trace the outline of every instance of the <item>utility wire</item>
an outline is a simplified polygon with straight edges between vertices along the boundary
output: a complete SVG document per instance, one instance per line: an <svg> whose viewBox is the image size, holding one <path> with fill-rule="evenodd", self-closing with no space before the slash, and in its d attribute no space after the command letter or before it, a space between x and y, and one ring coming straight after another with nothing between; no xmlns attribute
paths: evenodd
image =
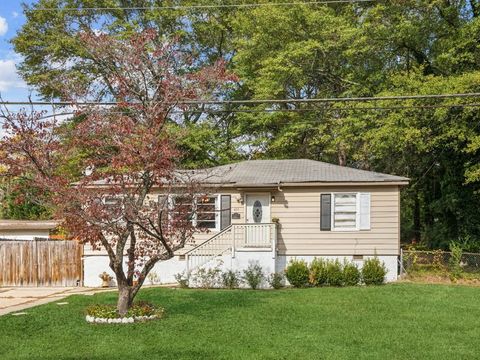
<svg viewBox="0 0 480 360"><path fill-rule="evenodd" d="M458 107L462 108L467 107L480 107L480 103L472 103L468 104L449 104L427 105L390 106L349 107L321 108L322 107L299 109L300 108L284 109L234 109L230 110L226 109L218 110L211 110L207 109L203 110L198 110L172 111L172 113L230 113L228 112L237 113L259 113L266 112L264 113L285 112L315 112L324 111L328 112L343 111L356 111L379 110L388 110L411 109L424 109L447 108Z"/></svg>
<svg viewBox="0 0 480 360"><path fill-rule="evenodd" d="M473 108L480 107L480 103L470 103L468 104L449 104L427 105L394 106L374 107L357 107L335 108L310 108L300 109L296 108L292 109L233 109L229 110L225 109L219 110L214 109L190 110L181 111L177 110L170 111L169 114L199 114L203 113L208 114L243 113L282 113L295 112L302 113L317 112L348 111L359 112L373 110L380 110L384 111L406 109L425 109L448 108L452 108L456 107L461 108ZM68 116L77 114L77 112L63 112L61 113L52 114L41 117L43 119L53 118L59 116Z"/></svg>
<svg viewBox="0 0 480 360"><path fill-rule="evenodd" d="M378 96L380 97L354 97L332 98L291 99L260 99L238 100L180 100L172 102L165 102L166 104L177 105L221 105L248 104L252 105L265 104L287 104L310 103L327 103L350 102L394 101L418 100L429 99L443 99L480 97L480 93L456 93L454 94L440 94L418 95ZM70 101L58 101L54 102L44 101L0 101L0 105L55 105L60 106L79 105L77 106L88 105L111 106L126 103L114 101L80 101L76 102Z"/></svg>
<svg viewBox="0 0 480 360"><path fill-rule="evenodd" d="M75 12L88 11L99 11L122 10L139 10L143 11L152 10L164 10L201 9L224 8L246 8L270 6L286 6L309 5L320 5L358 3L374 2L376 0L327 0L323 1L292 2L264 3L255 3L235 4L231 4L189 5L156 6L146 7L94 7L72 8L44 8L46 7L29 9L28 11L71 11Z"/></svg>

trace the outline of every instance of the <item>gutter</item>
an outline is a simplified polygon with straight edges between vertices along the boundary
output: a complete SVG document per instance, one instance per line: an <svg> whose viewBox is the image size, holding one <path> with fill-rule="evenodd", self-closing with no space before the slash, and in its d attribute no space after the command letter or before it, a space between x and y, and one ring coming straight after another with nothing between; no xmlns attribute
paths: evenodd
<svg viewBox="0 0 480 360"><path fill-rule="evenodd" d="M224 188L233 187L240 190L243 189L251 189L255 188L270 189L274 189L282 192L281 188L286 187L337 187L360 186L405 186L409 184L409 181L392 181L390 182L318 182L296 183L288 183L266 184L237 184L239 185L231 184L207 184L203 186L208 187L213 187Z"/></svg>

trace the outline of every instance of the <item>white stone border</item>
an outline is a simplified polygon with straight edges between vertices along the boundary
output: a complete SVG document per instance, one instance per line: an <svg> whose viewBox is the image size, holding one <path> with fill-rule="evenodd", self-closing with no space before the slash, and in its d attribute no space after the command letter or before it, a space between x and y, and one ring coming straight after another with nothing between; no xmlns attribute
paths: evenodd
<svg viewBox="0 0 480 360"><path fill-rule="evenodd" d="M125 324L137 322L143 322L161 318L162 316L158 315L144 316L129 317L119 318L103 318L91 316L87 315L85 318L88 323L105 324Z"/></svg>

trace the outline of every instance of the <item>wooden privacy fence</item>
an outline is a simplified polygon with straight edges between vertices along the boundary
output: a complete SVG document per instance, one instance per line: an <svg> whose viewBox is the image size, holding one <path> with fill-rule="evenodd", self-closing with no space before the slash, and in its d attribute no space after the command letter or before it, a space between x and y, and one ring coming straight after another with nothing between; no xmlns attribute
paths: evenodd
<svg viewBox="0 0 480 360"><path fill-rule="evenodd" d="M40 239L31 240L16 240L0 239L0 286L76 286L81 284L82 276L82 246L76 241Z"/></svg>

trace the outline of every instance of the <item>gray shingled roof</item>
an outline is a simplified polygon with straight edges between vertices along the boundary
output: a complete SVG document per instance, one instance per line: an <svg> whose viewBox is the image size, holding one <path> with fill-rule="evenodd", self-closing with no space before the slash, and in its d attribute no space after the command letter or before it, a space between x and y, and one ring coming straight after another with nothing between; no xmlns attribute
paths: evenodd
<svg viewBox="0 0 480 360"><path fill-rule="evenodd" d="M255 160L245 161L198 171L195 172L200 178L205 177L201 182L213 184L226 183L238 186L266 185L284 183L332 182L404 182L409 180L408 178L397 176L345 167L318 161L303 159L297 159L295 160Z"/></svg>

